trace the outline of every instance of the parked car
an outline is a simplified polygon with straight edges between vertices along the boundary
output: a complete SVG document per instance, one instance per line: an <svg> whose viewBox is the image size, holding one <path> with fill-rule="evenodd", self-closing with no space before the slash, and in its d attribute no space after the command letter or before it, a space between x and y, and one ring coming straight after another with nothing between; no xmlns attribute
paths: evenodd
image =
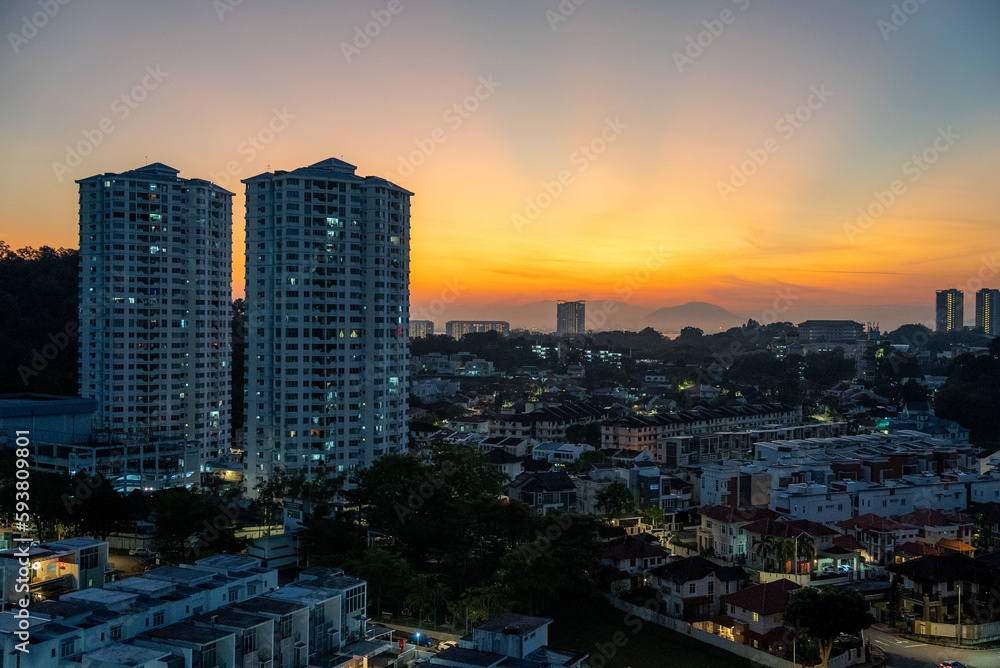
<svg viewBox="0 0 1000 668"><path fill-rule="evenodd" d="M969 668L969 666L958 661L945 661L938 664L942 668Z"/></svg>
<svg viewBox="0 0 1000 668"><path fill-rule="evenodd" d="M418 632L416 632L410 636L410 642L415 645L426 647L432 647L437 643L434 639L428 635Z"/></svg>
<svg viewBox="0 0 1000 668"><path fill-rule="evenodd" d="M838 566L838 571L842 573L849 573L853 571L852 567L848 565L842 565Z"/></svg>
<svg viewBox="0 0 1000 668"><path fill-rule="evenodd" d="M144 559L150 559L155 558L160 556L159 553L148 548L141 547L139 548L134 548L129 550L129 555L137 557Z"/></svg>

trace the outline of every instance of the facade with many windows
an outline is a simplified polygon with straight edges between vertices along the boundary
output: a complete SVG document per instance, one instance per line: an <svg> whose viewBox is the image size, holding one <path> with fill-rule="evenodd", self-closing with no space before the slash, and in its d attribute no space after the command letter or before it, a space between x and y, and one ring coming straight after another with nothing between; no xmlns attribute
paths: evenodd
<svg viewBox="0 0 1000 668"><path fill-rule="evenodd" d="M232 193L204 180L179 178L177 170L158 162L120 174L108 173L78 180L80 211L80 396L96 400L95 426L109 443L164 441L195 443L200 460L228 451L231 402L231 249ZM164 474L158 486L196 482ZM123 474L118 470L109 472L116 480Z"/></svg>
<svg viewBox="0 0 1000 668"><path fill-rule="evenodd" d="M409 354L409 236L410 192L382 178L357 176L353 165L333 158L289 172L264 173L245 180L246 188L247 415L246 488L250 493L277 469L314 474L347 472L370 465L378 457L405 449Z"/></svg>

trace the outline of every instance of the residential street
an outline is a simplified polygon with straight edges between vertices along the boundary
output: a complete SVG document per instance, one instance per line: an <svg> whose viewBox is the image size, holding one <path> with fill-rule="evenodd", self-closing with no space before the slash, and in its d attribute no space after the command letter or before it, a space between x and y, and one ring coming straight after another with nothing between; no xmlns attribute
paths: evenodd
<svg viewBox="0 0 1000 668"><path fill-rule="evenodd" d="M1000 650L974 650L953 648L921 643L906 639L872 628L867 632L870 642L884 650L889 657L888 667L893 668L925 668L929 666L937 666L941 662L947 660L956 660L967 664L972 668L1000 668Z"/></svg>

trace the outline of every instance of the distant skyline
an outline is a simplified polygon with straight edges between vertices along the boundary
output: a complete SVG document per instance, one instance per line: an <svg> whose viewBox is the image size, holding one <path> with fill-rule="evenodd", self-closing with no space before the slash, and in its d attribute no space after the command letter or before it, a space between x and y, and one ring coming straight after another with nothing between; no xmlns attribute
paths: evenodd
<svg viewBox="0 0 1000 668"><path fill-rule="evenodd" d="M243 178L341 155L364 175L386 176L413 193L411 301L415 313L441 305L435 320L459 319L459 305L521 304L543 300L616 300L654 309L702 300L742 314L783 306L779 319L797 322L813 317L851 317L851 305L893 304L893 318L933 325L936 290L1000 287L998 213L1000 209L1000 39L1000 4L984 0L956 4L883 1L846 3L738 1L598 3L562 1L486 3L379 1L346 3L177 0L173 2L107 0L59 5L50 17L36 0L0 4L0 69L5 109L0 147L0 238L12 245L79 247L76 179L162 162L179 170L182 178L207 178L234 192L234 295L243 292Z"/></svg>

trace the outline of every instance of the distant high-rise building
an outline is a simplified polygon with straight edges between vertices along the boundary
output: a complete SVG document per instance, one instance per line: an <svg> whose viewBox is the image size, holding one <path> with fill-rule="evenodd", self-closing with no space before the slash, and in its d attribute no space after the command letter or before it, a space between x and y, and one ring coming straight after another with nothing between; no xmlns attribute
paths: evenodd
<svg viewBox="0 0 1000 668"><path fill-rule="evenodd" d="M557 301L557 335L564 336L585 333L585 301Z"/></svg>
<svg viewBox="0 0 1000 668"><path fill-rule="evenodd" d="M506 338L509 334L509 323L505 321L448 321L446 324L446 335L459 341L466 334L474 333L497 332Z"/></svg>
<svg viewBox="0 0 1000 668"><path fill-rule="evenodd" d="M418 338L422 338L434 335L434 322L427 320L409 320L409 335L410 339Z"/></svg>
<svg viewBox="0 0 1000 668"><path fill-rule="evenodd" d="M982 329L987 335L996 336L1000 335L1000 289L982 288L976 294L976 327Z"/></svg>
<svg viewBox="0 0 1000 668"><path fill-rule="evenodd" d="M230 449L231 374L231 267L232 193L205 180L178 178L179 171L158 162L120 174L107 173L79 180L80 214L80 396L96 399L95 427L107 431L115 443L172 440L195 444L199 458L215 456ZM127 473L156 487L196 482L144 477L134 469L163 466L164 474L171 466L164 452L127 465ZM177 471L189 467L192 462L173 462Z"/></svg>
<svg viewBox="0 0 1000 668"><path fill-rule="evenodd" d="M344 472L369 466L378 456L402 452L406 447L409 352L409 229L411 192L379 177L355 175L356 166L331 158L300 169L262 174L246 179L246 314L247 330L246 417L247 428L246 489L251 492L279 467L292 474L304 472L310 475Z"/></svg>
<svg viewBox="0 0 1000 668"><path fill-rule="evenodd" d="M962 329L964 322L964 291L954 289L936 291L936 332L941 333Z"/></svg>
<svg viewBox="0 0 1000 668"><path fill-rule="evenodd" d="M817 342L821 341L840 342L853 342L865 337L865 327L860 323L849 320L808 320L797 325L797 332L801 340L805 342Z"/></svg>

